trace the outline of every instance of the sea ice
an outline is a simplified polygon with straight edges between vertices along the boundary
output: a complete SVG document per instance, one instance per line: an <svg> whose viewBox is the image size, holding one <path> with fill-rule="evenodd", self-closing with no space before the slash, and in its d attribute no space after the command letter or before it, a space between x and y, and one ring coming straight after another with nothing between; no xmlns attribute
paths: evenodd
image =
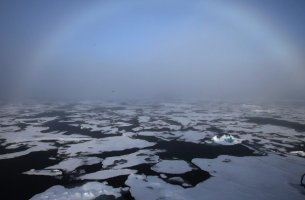
<svg viewBox="0 0 305 200"><path fill-rule="evenodd" d="M304 195L302 194L303 188L299 186L299 180L304 171L305 164L303 158L293 157L284 157L274 155L262 157L246 157L220 156L215 159L193 159L192 162L204 170L211 172L214 176L203 182L198 184L194 187L184 188L178 185L173 185L166 182L156 176L150 176L130 174L125 184L129 186L131 194L135 199L156 200L160 199L179 200L198 200L207 199L222 200L224 199L229 200L242 199L255 200L259 199L268 200L285 200L289 199L300 200L304 200ZM230 159L232 162L222 162L226 159Z"/></svg>
<svg viewBox="0 0 305 200"><path fill-rule="evenodd" d="M60 185L53 186L45 191L32 197L31 200L89 200L94 199L102 195L111 195L115 197L115 198L119 198L121 195L121 189L119 188L114 188L110 186L105 183L93 182L88 182L83 185L78 187L70 188L66 188Z"/></svg>
<svg viewBox="0 0 305 200"><path fill-rule="evenodd" d="M99 154L99 153L115 151L122 151L127 149L138 148L142 148L146 147L153 146L156 144L154 143L143 140L138 139L134 139L124 136L115 136L113 137L109 137L101 139L95 139L81 143L67 145L67 147L60 147L58 151L60 155L61 154L72 156L81 155Z"/></svg>
<svg viewBox="0 0 305 200"><path fill-rule="evenodd" d="M152 170L157 172L159 173L176 174L182 174L192 170L193 169L190 165L190 164L183 160L162 160L162 161L158 163L151 167Z"/></svg>
<svg viewBox="0 0 305 200"><path fill-rule="evenodd" d="M137 170L123 169L112 169L108 170L102 170L97 172L86 174L82 176L81 176L77 179L86 180L102 180L119 176L133 174L137 172Z"/></svg>
<svg viewBox="0 0 305 200"><path fill-rule="evenodd" d="M78 157L74 158L68 158L55 165L45 168L48 169L60 169L66 172L71 172L75 170L77 168L84 165L91 165L100 163L102 160L101 158L95 157Z"/></svg>
<svg viewBox="0 0 305 200"><path fill-rule="evenodd" d="M160 151L152 150L140 150L134 153L120 156L112 157L108 157L104 159L102 163L104 168L110 167L110 165L112 169L120 169L135 166L140 164L149 163L157 163L159 160L159 156L155 155L158 152L162 152L159 150Z"/></svg>
<svg viewBox="0 0 305 200"><path fill-rule="evenodd" d="M62 171L55 169L47 169L39 170L31 169L31 170L24 172L23 173L23 174L32 175L36 175L51 176L61 176L63 174Z"/></svg>
<svg viewBox="0 0 305 200"><path fill-rule="evenodd" d="M129 186L130 188L131 195L136 199L141 200L156 200L160 199L173 200L173 199L178 200L186 200L186 199L183 195L183 190L181 186L173 185L167 183L161 179L156 176L150 176L140 175L130 174L125 184Z"/></svg>

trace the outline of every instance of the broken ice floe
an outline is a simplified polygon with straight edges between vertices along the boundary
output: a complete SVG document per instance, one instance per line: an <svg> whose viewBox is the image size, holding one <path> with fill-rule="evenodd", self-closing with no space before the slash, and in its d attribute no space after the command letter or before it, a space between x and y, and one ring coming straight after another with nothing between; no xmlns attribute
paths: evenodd
<svg viewBox="0 0 305 200"><path fill-rule="evenodd" d="M55 144L58 143L62 144L74 142L81 142L90 140L91 138L76 134L70 135L64 135L63 133L55 132L45 133L41 132L46 128L40 127L29 126L24 130L16 132L9 132L1 134L1 138L5 140L0 144L7 149L16 149L16 151L9 153L0 155L0 159L6 159L18 157L26 155L33 152L46 151L54 149L58 149ZM18 150L19 147L23 147L23 150Z"/></svg>
<svg viewBox="0 0 305 200"><path fill-rule="evenodd" d="M151 118L148 116L138 116L138 119L139 123L144 123L149 122Z"/></svg>
<svg viewBox="0 0 305 200"><path fill-rule="evenodd" d="M200 158L191 160L192 162L204 170L210 172L213 176L202 184L200 186L207 197L212 197L217 200L218 195L214 189L218 185L223 185L227 186L222 189L222 195L229 199L235 199L238 197L243 197L247 199L301 199L304 197L300 191L298 191L298 187L300 175L304 173L305 164L303 159L301 158L289 156L285 157L274 155L255 157L242 157L226 156L222 155L215 159L204 159ZM223 162L226 160L230 160L230 162ZM233 189L235 194L231 193Z"/></svg>
<svg viewBox="0 0 305 200"><path fill-rule="evenodd" d="M9 159L18 157L23 156L29 154L33 152L37 152L44 151L53 150L57 148L51 144L46 143L34 142L29 142L25 144L27 146L26 150L23 150L11 153L8 153L0 155L0 159Z"/></svg>
<svg viewBox="0 0 305 200"><path fill-rule="evenodd" d="M157 153L162 151L160 150L140 150L134 153L120 156L110 157L105 158L102 163L104 168L106 168L110 167L113 169L120 169L134 166L142 164L153 163L157 163L159 160L159 156L155 155Z"/></svg>
<svg viewBox="0 0 305 200"><path fill-rule="evenodd" d="M141 148L153 146L156 144L154 143L143 140L137 139L133 139L128 137L122 136L115 136L113 137L109 137L101 139L95 139L81 143L73 144L72 145L68 144L67 147L60 147L58 151L60 155L70 155L68 156L84 155L97 154L105 152L118 151L135 148Z"/></svg>
<svg viewBox="0 0 305 200"><path fill-rule="evenodd" d="M133 174L137 172L137 170L123 169L112 169L108 170L101 170L97 172L91 173L86 174L79 177L78 178L78 179L85 180L102 180L111 178L119 176Z"/></svg>
<svg viewBox="0 0 305 200"><path fill-rule="evenodd" d="M304 163L303 158L293 157L284 157L274 155L262 157L246 157L220 156L215 159L194 159L191 161L204 170L210 171L214 176L192 188L184 188L178 185L173 185L156 176L148 176L131 174L125 183L130 189L131 194L135 199L158 200L156 199L185 200L191 199L194 200L201 200L203 197L209 199L247 199L251 200L262 199L275 199L280 200L291 199L302 200L304 197L302 193L302 188L298 186L300 175L304 170ZM230 159L232 162L222 162L226 159ZM183 181L179 177L176 181Z"/></svg>
<svg viewBox="0 0 305 200"><path fill-rule="evenodd" d="M131 174L128 178L125 184L129 186L130 188L131 195L136 199L154 200L161 199L178 199L176 200L183 199L187 199L183 196L182 195L183 191L182 187L174 185L167 183L161 179L156 176L148 176Z"/></svg>
<svg viewBox="0 0 305 200"><path fill-rule="evenodd" d="M91 200L103 195L112 196L118 199L121 195L121 189L119 188L114 188L110 186L105 183L93 182L88 182L81 186L72 188L66 188L60 185L58 185L54 186L39 194L37 194L30 199L33 200L44 200L42 199L49 200Z"/></svg>
<svg viewBox="0 0 305 200"><path fill-rule="evenodd" d="M203 140L207 138L211 137L212 133L208 131L179 131L165 132L161 132L153 131L155 132L149 131L140 131L142 132L138 132L134 135L147 136L152 136L162 140L169 141L175 140L179 141L195 143L199 144L200 143L204 143Z"/></svg>
<svg viewBox="0 0 305 200"><path fill-rule="evenodd" d="M190 164L183 160L163 160L151 167L152 170L157 172L159 173L176 174L182 174L192 170L193 169Z"/></svg>
<svg viewBox="0 0 305 200"><path fill-rule="evenodd" d="M65 172L71 172L75 170L77 168L84 165L92 165L96 164L101 163L102 159L101 159L97 157L78 157L74 158L68 158L55 165L45 168L48 169L55 169L53 170L59 169L64 171Z"/></svg>

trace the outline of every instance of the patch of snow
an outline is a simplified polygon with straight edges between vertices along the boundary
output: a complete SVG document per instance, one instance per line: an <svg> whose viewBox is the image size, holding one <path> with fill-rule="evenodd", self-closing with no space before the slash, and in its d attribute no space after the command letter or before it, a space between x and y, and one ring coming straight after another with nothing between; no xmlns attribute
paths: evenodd
<svg viewBox="0 0 305 200"><path fill-rule="evenodd" d="M152 170L157 172L159 173L176 174L182 174L192 170L192 168L190 165L190 164L183 160L162 160L162 161L158 163L151 167Z"/></svg>

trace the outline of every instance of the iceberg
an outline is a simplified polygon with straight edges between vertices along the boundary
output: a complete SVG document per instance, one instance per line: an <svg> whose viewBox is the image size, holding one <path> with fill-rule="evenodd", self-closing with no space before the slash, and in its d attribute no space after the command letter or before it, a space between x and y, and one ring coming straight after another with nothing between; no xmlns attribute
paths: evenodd
<svg viewBox="0 0 305 200"><path fill-rule="evenodd" d="M241 143L243 141L240 139L238 139L231 135L224 135L220 137L216 136L215 135L212 139L213 142L218 144L225 145L233 145Z"/></svg>

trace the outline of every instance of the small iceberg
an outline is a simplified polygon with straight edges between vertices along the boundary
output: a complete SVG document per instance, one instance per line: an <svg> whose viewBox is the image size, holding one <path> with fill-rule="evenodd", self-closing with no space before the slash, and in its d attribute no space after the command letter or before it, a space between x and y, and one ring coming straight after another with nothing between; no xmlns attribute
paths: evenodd
<svg viewBox="0 0 305 200"><path fill-rule="evenodd" d="M215 135L212 139L213 142L218 144L225 145L233 145L241 143L243 141L240 139L238 139L231 135L223 135L220 137L216 136Z"/></svg>

